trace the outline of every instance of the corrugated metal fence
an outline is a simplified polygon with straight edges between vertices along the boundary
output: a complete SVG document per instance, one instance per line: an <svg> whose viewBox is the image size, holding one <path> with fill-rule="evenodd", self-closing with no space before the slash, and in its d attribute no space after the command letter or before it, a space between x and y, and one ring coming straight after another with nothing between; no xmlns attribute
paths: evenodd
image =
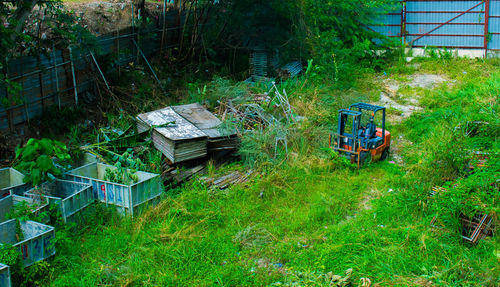
<svg viewBox="0 0 500 287"><path fill-rule="evenodd" d="M401 42L413 47L435 47L485 50L485 57L489 51L500 51L500 0L457 0L453 1L433 0L408 0L401 1L399 6L394 10L380 16L370 28L373 30L389 37L401 38Z"/></svg>
<svg viewBox="0 0 500 287"><path fill-rule="evenodd" d="M41 114L44 109L54 105L64 106L77 104L89 93L95 94L96 65L93 60L88 49L70 52L70 48L62 50L54 50L45 55L23 57L9 62L6 71L6 78L20 85L21 90L18 94L9 93L5 87L0 87L0 100L9 104L0 104L0 131L8 129L13 130L16 125L24 123ZM111 34L101 36L98 40L100 48L98 60L102 60L102 64L114 67L126 64L141 57L135 42L139 45L144 55L149 56L160 50L163 29L144 30L138 33L136 28L130 27ZM182 28L176 23L183 22L175 18L179 15L175 12L166 15L167 26L165 30L164 47L166 49L178 46L179 34Z"/></svg>

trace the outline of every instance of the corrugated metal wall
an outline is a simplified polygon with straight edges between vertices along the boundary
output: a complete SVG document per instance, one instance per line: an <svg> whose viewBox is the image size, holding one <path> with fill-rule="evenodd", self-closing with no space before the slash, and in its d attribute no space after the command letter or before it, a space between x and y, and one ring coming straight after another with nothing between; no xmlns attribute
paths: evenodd
<svg viewBox="0 0 500 287"><path fill-rule="evenodd" d="M402 41L414 47L437 47L471 49L480 49L500 51L500 0L459 0L451 1L408 0L401 2L401 7L389 13L381 15L379 19L375 19L371 29L389 37L401 37Z"/></svg>
<svg viewBox="0 0 500 287"><path fill-rule="evenodd" d="M370 29L383 35L390 37L401 37L402 33L402 23L403 21L402 6L400 7L396 7L391 11L387 13L383 13L379 15L376 19L374 19L373 26L370 27Z"/></svg>
<svg viewBox="0 0 500 287"><path fill-rule="evenodd" d="M71 59L69 49L56 50L46 55L24 57L10 61L6 70L8 79L19 84L22 88L19 95L8 94L5 87L0 86L0 100L10 99L8 107L0 104L0 130L11 129L17 125L27 122L32 118L40 115L44 109L54 105L66 106L75 104L80 99L79 104L83 104L81 100L89 93L96 94L95 87L96 69L88 50L74 51ZM148 56L160 50L162 31L157 29L150 31L142 31L139 40L131 27L99 37L98 41L100 46L98 59L105 65L123 65L136 60L138 56L137 49L133 41L133 38L139 43L144 54ZM177 47L180 27L176 25L178 12L167 14L167 30L164 48ZM77 96L76 98L71 66L74 67Z"/></svg>
<svg viewBox="0 0 500 287"><path fill-rule="evenodd" d="M489 13L489 36L488 49L495 50L500 50L500 0L490 0Z"/></svg>

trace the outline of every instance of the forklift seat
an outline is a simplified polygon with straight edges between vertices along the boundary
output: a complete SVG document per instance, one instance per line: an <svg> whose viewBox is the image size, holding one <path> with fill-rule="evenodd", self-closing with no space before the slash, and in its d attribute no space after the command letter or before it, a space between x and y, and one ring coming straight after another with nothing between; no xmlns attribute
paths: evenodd
<svg viewBox="0 0 500 287"><path fill-rule="evenodd" d="M376 125L374 123L370 122L371 123L368 123L366 127L365 136L367 139L371 139L371 138L375 137L376 133Z"/></svg>

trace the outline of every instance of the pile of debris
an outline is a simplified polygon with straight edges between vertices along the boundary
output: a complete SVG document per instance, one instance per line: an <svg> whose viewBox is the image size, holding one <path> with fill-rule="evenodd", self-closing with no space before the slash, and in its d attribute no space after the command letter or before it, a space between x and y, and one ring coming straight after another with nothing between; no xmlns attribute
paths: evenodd
<svg viewBox="0 0 500 287"><path fill-rule="evenodd" d="M220 103L225 117L227 116L231 117L236 124L236 128L238 133L242 134L248 131L255 129L256 125L264 129L270 126L286 126L294 123L302 119L300 116L295 115L287 94L285 90L281 92L279 91L274 82L273 81L271 89L267 93L256 95L251 99L237 99L229 100L224 103ZM273 96L268 96L273 93Z"/></svg>
<svg viewBox="0 0 500 287"><path fill-rule="evenodd" d="M247 171L249 172L243 173L236 171L218 178L210 177L203 177L199 179L208 187L211 188L225 189L232 185L245 182L253 172L252 170Z"/></svg>

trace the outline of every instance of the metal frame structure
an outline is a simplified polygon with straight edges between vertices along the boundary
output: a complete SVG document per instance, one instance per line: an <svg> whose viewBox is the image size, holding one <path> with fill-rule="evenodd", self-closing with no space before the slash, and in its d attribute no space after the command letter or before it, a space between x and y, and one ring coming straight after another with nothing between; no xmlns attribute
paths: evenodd
<svg viewBox="0 0 500 287"><path fill-rule="evenodd" d="M401 38L402 44L417 48L424 48L430 46L455 49L474 49L483 50L486 58L489 51L500 51L500 0L402 0L400 8L382 15L382 23L373 25L370 29L381 33L388 37Z"/></svg>
<svg viewBox="0 0 500 287"><path fill-rule="evenodd" d="M384 138L385 132L385 126L386 120L385 122L386 114L386 108L381 106L374 105L363 103L355 103L349 107L349 110L352 110L354 108L359 109L357 110L361 113L362 110L366 110L374 112L373 113L373 117L378 111L382 111L382 137L383 141L382 144L385 144L385 136Z"/></svg>
<svg viewBox="0 0 500 287"><path fill-rule="evenodd" d="M473 244L475 244L481 239L485 237L489 233L491 224L492 224L493 218L487 214L482 214L474 217L473 218L469 218L464 215L463 214L460 218L463 228L470 232L470 235L462 235L463 239Z"/></svg>

